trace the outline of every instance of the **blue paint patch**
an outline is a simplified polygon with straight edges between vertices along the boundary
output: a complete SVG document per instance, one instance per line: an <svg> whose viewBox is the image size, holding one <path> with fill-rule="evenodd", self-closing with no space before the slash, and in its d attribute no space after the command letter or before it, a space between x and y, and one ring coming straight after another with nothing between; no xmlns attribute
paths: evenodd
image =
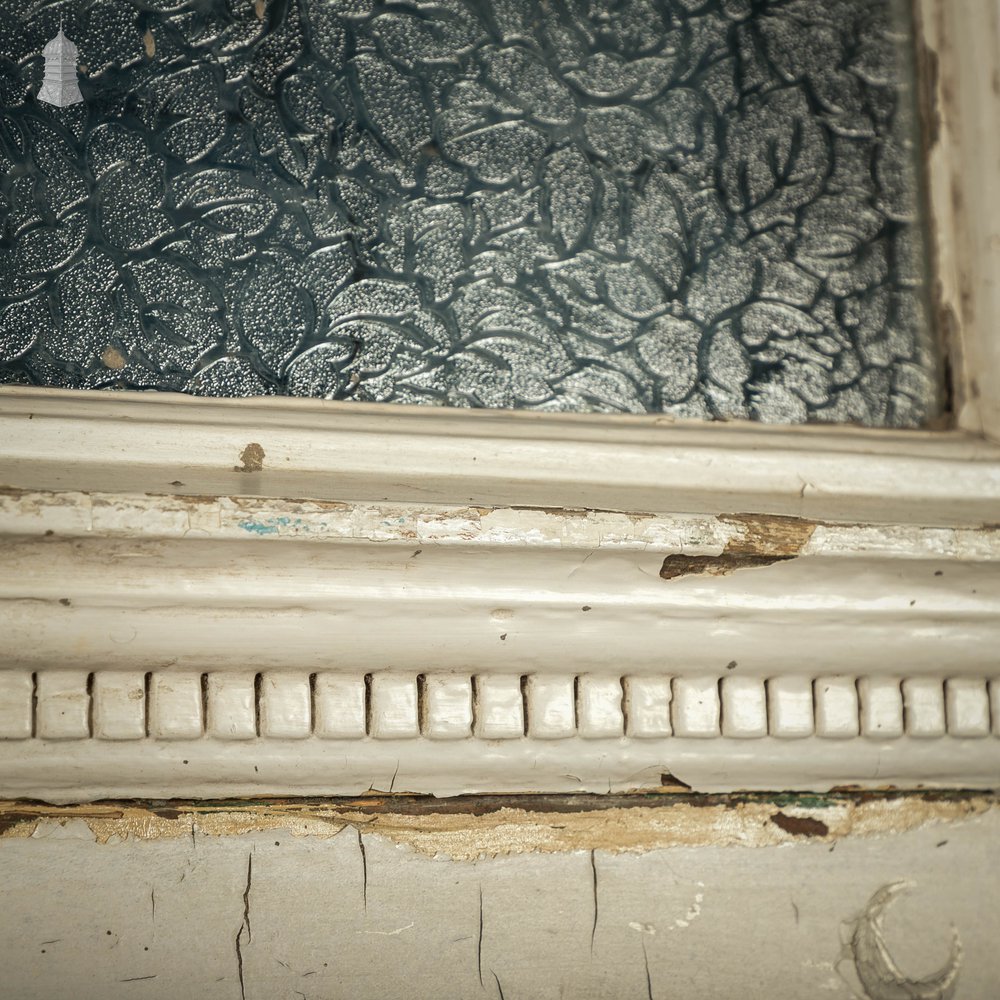
<svg viewBox="0 0 1000 1000"><path fill-rule="evenodd" d="M287 516L280 516L257 521L242 521L239 526L244 530L259 535L272 535L284 533L286 528L290 533L309 532L309 525L301 518L293 519Z"/></svg>
<svg viewBox="0 0 1000 1000"><path fill-rule="evenodd" d="M274 524L268 524L257 522L245 521L240 523L240 527L246 531L260 535L266 535L277 534L279 530L278 526Z"/></svg>

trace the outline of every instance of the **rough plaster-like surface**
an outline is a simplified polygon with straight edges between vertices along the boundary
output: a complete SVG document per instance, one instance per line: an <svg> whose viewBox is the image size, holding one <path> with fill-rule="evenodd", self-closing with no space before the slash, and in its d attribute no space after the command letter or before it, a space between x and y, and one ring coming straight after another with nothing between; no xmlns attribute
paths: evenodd
<svg viewBox="0 0 1000 1000"><path fill-rule="evenodd" d="M98 843L201 837L227 837L281 831L296 837L332 838L348 827L364 830L430 857L466 861L516 854L598 850L614 853L648 851L664 848L719 846L762 847L785 846L811 839L832 845L844 838L887 837L937 823L950 823L981 815L995 807L993 796L944 793L925 795L876 794L827 796L810 794L706 796L671 793L634 795L470 796L446 801L419 796L368 796L357 799L273 802L263 806L233 802L141 806L128 803L99 803L56 807L15 802L0 803L0 839L34 839L54 824L85 823Z"/></svg>
<svg viewBox="0 0 1000 1000"><path fill-rule="evenodd" d="M187 836L99 836L84 818L48 818L0 841L0 937L3 941L5 998L217 997L232 998L598 997L783 998L993 998L1000 973L1000 904L993 875L1000 860L1000 809L940 815L889 835L818 837L804 832L755 848L706 842L641 852L588 849L455 860L418 852L380 832L370 813L347 825L304 828L293 823L245 833L205 832L188 822ZM748 831L761 817L750 810L733 820ZM918 984L943 969L935 987Z"/></svg>

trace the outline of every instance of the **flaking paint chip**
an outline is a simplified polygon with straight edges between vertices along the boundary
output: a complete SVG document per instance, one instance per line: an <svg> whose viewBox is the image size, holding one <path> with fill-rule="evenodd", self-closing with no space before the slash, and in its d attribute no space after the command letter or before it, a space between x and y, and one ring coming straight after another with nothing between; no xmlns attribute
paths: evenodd
<svg viewBox="0 0 1000 1000"><path fill-rule="evenodd" d="M264 450L260 444L255 442L250 442L243 450L240 455L241 466L234 466L234 471L243 472L258 472L262 470L265 454Z"/></svg>

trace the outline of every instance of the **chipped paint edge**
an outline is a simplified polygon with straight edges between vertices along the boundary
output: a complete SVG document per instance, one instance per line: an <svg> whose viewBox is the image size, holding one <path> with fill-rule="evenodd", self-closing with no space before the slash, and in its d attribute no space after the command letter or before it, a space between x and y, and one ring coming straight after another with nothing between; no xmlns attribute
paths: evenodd
<svg viewBox="0 0 1000 1000"><path fill-rule="evenodd" d="M871 797L783 797L697 804L660 795L657 804L617 805L596 810L540 810L504 806L485 812L394 812L392 799L383 801L383 811L367 811L362 801L257 804L215 803L209 808L171 804L158 807L109 803L59 808L15 802L0 802L0 839L40 839L58 827L79 823L99 845L201 837L218 838L281 830L297 837L327 839L349 828L369 837L379 837L428 857L468 860L535 853L599 850L615 853L638 853L668 848L708 846L762 848L807 843L833 845L846 837L870 839L894 836L926 826L969 822L1000 806L994 795Z"/></svg>

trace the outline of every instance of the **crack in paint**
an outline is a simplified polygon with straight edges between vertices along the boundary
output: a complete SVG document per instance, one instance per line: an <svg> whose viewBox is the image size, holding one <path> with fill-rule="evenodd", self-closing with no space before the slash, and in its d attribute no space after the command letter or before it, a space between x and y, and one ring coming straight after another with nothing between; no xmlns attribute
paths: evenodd
<svg viewBox="0 0 1000 1000"><path fill-rule="evenodd" d="M648 958L648 953L646 948L645 939L641 939L642 943L642 948L644 960L645 974L647 993L647 1000L653 1000L653 996L651 982L651 976Z"/></svg>
<svg viewBox="0 0 1000 1000"><path fill-rule="evenodd" d="M364 911L367 913L368 906L367 899L367 891L368 877L366 852L361 831L358 828L357 832L358 843L362 865L362 878L363 900Z"/></svg>
<svg viewBox="0 0 1000 1000"><path fill-rule="evenodd" d="M599 915L598 904L598 879L596 866L595 849L590 850L590 861L592 872L593 904L593 918L590 945L591 956L593 954Z"/></svg>
<svg viewBox="0 0 1000 1000"><path fill-rule="evenodd" d="M484 915L482 886L480 884L479 889L479 919L477 943L477 966L479 979L481 987L484 987L482 960L482 950L484 926Z"/></svg>
<svg viewBox="0 0 1000 1000"><path fill-rule="evenodd" d="M242 941L245 930L248 943L252 941L252 932L249 911L249 898L252 880L252 852L248 854L247 877L243 896L243 918L235 939L235 946L237 961L239 982L241 993L241 1000L246 1000L246 996L244 976L244 966L242 950Z"/></svg>

